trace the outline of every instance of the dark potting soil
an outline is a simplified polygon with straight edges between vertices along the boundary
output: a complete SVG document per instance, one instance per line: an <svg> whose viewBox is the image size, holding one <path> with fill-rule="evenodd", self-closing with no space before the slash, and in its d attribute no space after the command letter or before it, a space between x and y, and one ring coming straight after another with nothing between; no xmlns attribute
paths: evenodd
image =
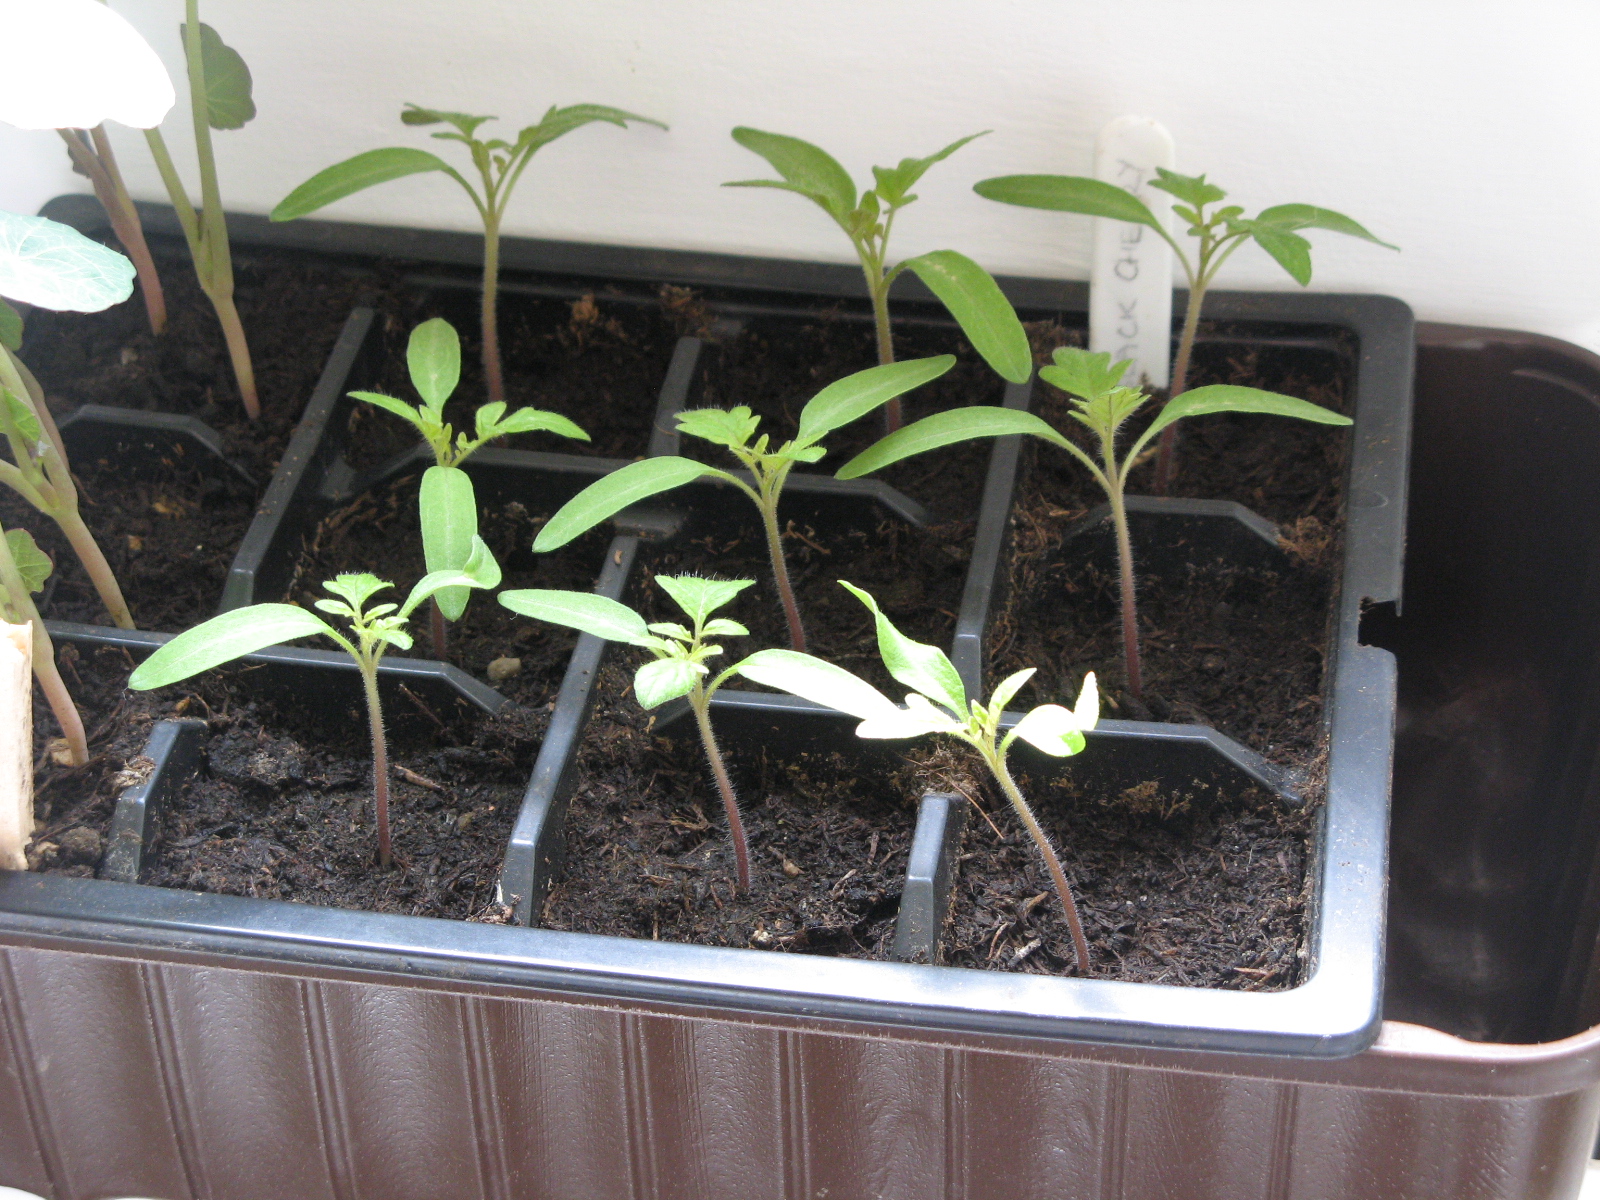
<svg viewBox="0 0 1600 1200"><path fill-rule="evenodd" d="M1071 458L1027 439L1013 518L1009 589L990 634L991 683L1027 666L1038 667L1032 694L1040 701L1074 697L1086 671L1096 671L1106 716L1210 724L1275 761L1302 771L1308 796L1319 788L1323 747L1322 681L1342 517L1343 474L1348 430L1265 416L1221 414L1185 422L1174 495L1238 501L1278 523L1288 556L1285 570L1193 569L1181 577L1141 577L1138 596L1145 693L1143 705L1125 691L1116 562L1067 557L1060 547L1060 531L1104 498ZM1348 408L1349 355L1292 349L1228 348L1225 330L1214 330L1196 349L1193 383L1241 383L1297 395L1339 412ZM1066 396L1041 383L1034 408L1059 429L1072 430Z"/></svg>
<svg viewBox="0 0 1600 1200"><path fill-rule="evenodd" d="M398 603L426 572L418 526L418 476L410 476L372 489L324 519L301 554L285 600L307 607L328 594L321 585L341 573L371 573L398 585L388 596ZM532 707L553 701L577 637L574 631L521 617L501 606L490 593L474 593L461 621L448 625L447 661L491 682L504 695ZM530 546L548 513L530 514L519 502L481 507L479 531L503 569L501 590L532 588L590 591L600 574L608 542L605 530L594 530L555 552L535 555ZM415 640L411 657L436 658L430 634L429 607L418 608L409 628ZM491 675L490 663L500 664Z"/></svg>
<svg viewBox="0 0 1600 1200"><path fill-rule="evenodd" d="M547 433L516 434L493 443L496 447L629 459L646 454L658 397L679 336L707 329L710 320L695 293L666 285L654 295L602 290L565 298L503 290L498 311L507 410L532 407L565 415L591 436L586 442ZM478 286L430 287L405 312L388 314L384 326L385 354L376 390L415 404L419 399L410 382L405 353L411 330L423 320L442 315L462 336L462 379L445 415L458 431L472 431L475 411L486 401L478 330L480 313ZM358 469L370 469L417 444L416 430L398 417L358 402L350 414L347 458Z"/></svg>
<svg viewBox="0 0 1600 1200"><path fill-rule="evenodd" d="M1057 851L1074 890L1090 951L1093 978L1242 990L1281 990L1296 986L1303 963L1308 835L1312 816L1304 809L1291 812L1276 798L1256 788L1228 796L1176 796L1137 786L1118 796L1092 796L1072 787L1070 759L1058 783L1043 785L1019 771L1019 784ZM948 965L1039 974L1076 974L1071 932L1043 861L1007 804L985 799L985 809L1000 833L977 813L969 812L942 941L942 961Z"/></svg>
<svg viewBox="0 0 1600 1200"><path fill-rule="evenodd" d="M543 927L649 939L868 958L887 958L915 816L909 770L895 761L852 752L786 754L776 746L751 747L719 736L737 793L750 850L752 887L744 896L736 892L735 861L723 809L690 718L662 738L630 695L636 652L619 647L600 674L597 707L578 753L579 775L569 809L565 874L552 887L539 922Z"/></svg>

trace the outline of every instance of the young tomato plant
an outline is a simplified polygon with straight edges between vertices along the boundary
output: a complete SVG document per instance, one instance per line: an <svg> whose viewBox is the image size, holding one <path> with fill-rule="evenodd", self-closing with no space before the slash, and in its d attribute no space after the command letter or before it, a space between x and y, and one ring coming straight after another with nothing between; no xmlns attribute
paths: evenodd
<svg viewBox="0 0 1600 1200"><path fill-rule="evenodd" d="M576 629L607 640L643 647L653 656L635 674L634 693L646 711L673 699L685 696L695 716L699 733L724 808L735 853L738 888L742 893L750 888L749 853L737 799L713 732L710 717L710 701L715 692L740 669L738 663L713 676L706 660L723 654L722 647L708 639L749 635L743 624L711 615L753 584L754 580L717 580L688 576L656 576L656 581L692 620L692 629L674 622L647 624L642 616L619 602L595 594L552 590L503 591L498 598L505 607L523 616Z"/></svg>
<svg viewBox="0 0 1600 1200"><path fill-rule="evenodd" d="M1149 185L1175 197L1174 211L1188 226L1188 235L1196 240L1192 257L1142 201L1118 186L1092 178L1049 175L1014 175L981 180L973 189L987 198L1014 205L1085 214L1148 226L1171 245L1186 276L1190 293L1168 393L1176 397L1185 390L1188 369L1205 294L1223 263L1243 244L1253 241L1302 286L1308 285L1312 276L1311 243L1298 231L1315 228L1355 237L1393 250L1398 248L1380 240L1354 220L1335 211L1306 204L1286 204L1267 207L1250 219L1237 204L1208 210L1226 198L1227 193L1202 175L1191 177L1157 167L1157 179ZM1175 468L1175 427L1169 425L1161 435L1154 487L1158 494L1167 494Z"/></svg>
<svg viewBox="0 0 1600 1200"><path fill-rule="evenodd" d="M590 440L586 432L563 415L527 407L506 414L506 403L496 401L479 407L474 417L474 434L458 433L443 418L443 409L460 380L460 342L455 329L440 317L417 325L408 339L407 358L411 382L423 401L419 407L383 394L357 391L349 395L395 414L413 425L435 454L436 463L424 472L419 491L419 517L427 571L460 570L469 559L478 533L476 498L471 478L459 465L485 443L514 433L544 431L583 441ZM444 621L460 621L471 593L467 587L446 587L433 595L431 634L435 658L445 659L447 647Z"/></svg>
<svg viewBox="0 0 1600 1200"><path fill-rule="evenodd" d="M1090 967L1089 951L1071 888L1060 860L1009 771L1006 755L1018 737L1053 757L1068 757L1084 750L1086 733L1098 723L1098 694L1093 673L1088 674L1073 710L1051 703L1034 708L1007 732L1000 732L1005 707L1036 671L1031 667L1006 678L994 690L987 705L967 697L958 672L941 649L910 640L891 623L867 592L841 580L840 584L862 601L874 616L881 659L892 677L912 690L903 709L872 686L842 668L809 655L783 650L761 650L734 667L744 677L863 719L856 732L860 738L903 739L932 734L951 735L976 750L1030 836L1047 867L1070 928L1079 972L1086 975Z"/></svg>
<svg viewBox="0 0 1600 1200"><path fill-rule="evenodd" d="M500 231L505 211L518 180L538 149L584 125L603 120L623 128L629 120L667 128L663 123L609 106L585 104L549 109L539 123L523 128L512 143L499 138L477 139L476 132L480 125L497 118L430 109L407 103L400 119L409 126L451 125L454 130L434 133L433 138L464 143L479 178L480 188L439 157L427 151L406 147L390 147L365 152L321 171L291 192L270 214L273 222L302 218L335 201L375 185L417 173L441 172L466 191L478 212L485 233L482 296L482 358L488 398L492 403L505 400L497 328L497 291Z"/></svg>
<svg viewBox="0 0 1600 1200"><path fill-rule="evenodd" d="M1109 498L1118 550L1124 659L1129 692L1142 701L1143 691L1137 620L1134 565L1124 497L1128 475L1151 440L1186 417L1223 412L1264 413L1331 425L1350 426L1352 419L1302 399L1235 385L1211 385L1186 392L1169 401L1120 457L1115 443L1125 422L1150 398L1140 390L1119 385L1130 362L1111 364L1109 353L1092 354L1079 348L1056 349L1053 365L1040 369L1040 378L1068 393L1074 407L1070 415L1091 431L1098 445L1098 460L1034 413L989 406L972 406L933 415L879 441L839 469L839 478L861 477L903 458L974 437L1031 434L1065 450L1084 465Z"/></svg>
<svg viewBox="0 0 1600 1200"><path fill-rule="evenodd" d="M872 167L876 186L857 195L853 179L833 157L815 145L793 137L737 126L731 134L739 144L766 159L781 176L782 180L743 180L723 184L732 187L769 187L792 191L813 201L841 227L857 253L865 276L874 315L880 366L895 361L887 297L900 272L912 270L949 310L975 348L997 373L1012 383L1025 383L1033 370L1028 339L1010 303L986 270L969 258L953 250L937 250L889 266L888 245L897 213L919 198L910 191L927 170L982 134L969 135L922 159L903 158L895 168ZM886 433L903 424L898 399L890 401L884 413Z"/></svg>
<svg viewBox="0 0 1600 1200"><path fill-rule="evenodd" d="M679 456L659 456L632 463L591 484L560 509L540 531L532 546L537 553L554 550L635 502L707 476L733 484L753 501L761 513L770 560L794 650L806 649L805 629L788 575L777 509L784 484L796 462L815 463L827 454L820 439L908 391L944 374L955 364L954 356L945 355L878 366L850 375L824 388L803 407L796 438L770 449L768 434L756 435L759 421L745 405L730 409L697 409L679 413L677 419L679 431L727 448L749 473L750 479Z"/></svg>
<svg viewBox="0 0 1600 1200"><path fill-rule="evenodd" d="M52 642L30 595L42 589L53 568L49 557L40 550L26 530L6 530L0 541L0 617L13 624L28 624L32 627L34 644L33 672L62 731L71 765L80 766L88 761L86 733L76 706L56 666Z"/></svg>
<svg viewBox="0 0 1600 1200"><path fill-rule="evenodd" d="M326 636L352 656L361 672L369 722L374 768L374 796L380 865L389 867L392 856L388 812L389 790L387 747L378 688L378 666L389 645L409 650L413 640L405 628L414 609L437 592L447 587L494 588L500 583L500 569L481 538L463 569L429 573L419 580L402 605L384 603L368 606L370 598L394 585L369 574L342 574L322 586L339 599L316 600L317 609L346 620L352 637L348 637L314 614L289 604L264 604L228 611L174 637L133 670L128 687L141 691L166 686L269 646L309 636Z"/></svg>

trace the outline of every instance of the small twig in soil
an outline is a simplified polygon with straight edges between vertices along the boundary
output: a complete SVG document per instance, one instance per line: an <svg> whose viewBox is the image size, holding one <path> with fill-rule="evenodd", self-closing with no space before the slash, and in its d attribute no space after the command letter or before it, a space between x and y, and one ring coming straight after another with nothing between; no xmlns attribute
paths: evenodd
<svg viewBox="0 0 1600 1200"><path fill-rule="evenodd" d="M402 765L394 764L394 771L402 778L415 785L438 792L444 792L449 791L446 787L419 774Z"/></svg>
<svg viewBox="0 0 1600 1200"><path fill-rule="evenodd" d="M414 693L406 685L400 684L400 690L422 714L432 721L441 731L445 729L444 722Z"/></svg>

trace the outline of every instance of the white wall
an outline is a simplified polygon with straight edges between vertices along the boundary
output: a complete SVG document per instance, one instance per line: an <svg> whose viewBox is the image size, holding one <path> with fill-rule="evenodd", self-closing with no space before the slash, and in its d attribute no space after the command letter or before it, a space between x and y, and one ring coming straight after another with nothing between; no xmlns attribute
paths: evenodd
<svg viewBox="0 0 1600 1200"><path fill-rule="evenodd" d="M1401 254L1317 233L1315 288L1395 293L1428 318L1534 329L1600 348L1600 5L1590 0L1023 0L586 0L202 0L203 15L253 66L260 117L243 131L216 135L229 207L264 212L304 178L341 157L384 144L439 146L397 120L402 101L501 115L512 132L552 103L604 102L669 121L671 132L591 126L541 151L512 206L510 233L846 260L844 237L805 200L778 192L718 189L719 181L766 174L766 166L727 137L739 122L819 141L857 174L985 127L995 132L932 171L896 230L900 254L952 245L999 271L1083 278L1090 246L1087 219L997 206L970 193L973 180L1018 171L1087 173L1095 131L1108 119L1131 111L1161 119L1176 136L1179 169L1208 172L1248 208L1292 200L1344 210L1404 249ZM441 175L394 182L325 210L338 218L470 229L472 209ZM179 75L178 0L111 0L147 33ZM49 194L65 176L12 156L18 133L0 141L8 178L0 194ZM1222 286L1294 286L1253 247L1225 267ZM159 200L162 191L136 136L118 139L135 195ZM170 117L169 139L186 144L180 119Z"/></svg>

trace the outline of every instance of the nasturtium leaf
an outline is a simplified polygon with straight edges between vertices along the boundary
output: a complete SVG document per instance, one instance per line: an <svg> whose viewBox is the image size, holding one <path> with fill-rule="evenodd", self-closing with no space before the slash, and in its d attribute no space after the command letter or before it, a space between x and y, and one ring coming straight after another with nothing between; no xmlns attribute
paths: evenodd
<svg viewBox="0 0 1600 1200"><path fill-rule="evenodd" d="M1056 757L1066 757L1082 752L1086 743L1082 727L1072 711L1060 705L1048 704L1033 708L1012 730L1014 736L1030 743L1043 752Z"/></svg>
<svg viewBox="0 0 1600 1200"><path fill-rule="evenodd" d="M1189 417L1221 412L1261 413L1295 418L1328 425L1352 425L1351 418L1304 400L1263 390L1233 385L1209 385L1183 393L1167 403L1141 438L1145 441L1175 421Z"/></svg>
<svg viewBox="0 0 1600 1200"><path fill-rule="evenodd" d="M903 158L895 168L872 167L877 196L892 207L911 202L917 197L906 195L931 166L943 160L968 143L990 132L986 131L960 138L933 154L924 158Z"/></svg>
<svg viewBox="0 0 1600 1200"><path fill-rule="evenodd" d="M705 624L702 630L702 635L706 638L738 636L749 636L748 628L736 621L725 618L715 618Z"/></svg>
<svg viewBox="0 0 1600 1200"><path fill-rule="evenodd" d="M0 121L27 130L90 129L108 120L145 130L159 125L176 100L170 77L157 54L126 19L98 0L0 0L0 29L5 30L6 68L0 72Z"/></svg>
<svg viewBox="0 0 1600 1200"><path fill-rule="evenodd" d="M742 592L755 584L753 580L722 580L691 576L658 576L654 580L690 617L695 623L703 625L716 610L728 604Z"/></svg>
<svg viewBox="0 0 1600 1200"><path fill-rule="evenodd" d="M634 683L635 695L641 707L648 710L689 693L697 681L707 672L704 667L679 658L662 658L643 664L636 673Z"/></svg>
<svg viewBox="0 0 1600 1200"><path fill-rule="evenodd" d="M474 488L470 477L459 468L435 466L425 470L420 486L418 502L425 561L428 572L462 569L470 558L478 532L478 516ZM467 587L451 587L438 591L434 597L443 616L450 621L459 621L471 595Z"/></svg>
<svg viewBox="0 0 1600 1200"><path fill-rule="evenodd" d="M1284 204L1270 207L1261 211L1254 219L1260 223L1279 226L1292 231L1304 228L1316 228L1335 232L1362 239L1390 249L1399 248L1379 239L1354 220L1333 210L1302 204Z"/></svg>
<svg viewBox="0 0 1600 1200"><path fill-rule="evenodd" d="M358 391L348 393L351 397L373 405L401 417L420 429L424 428L422 414L413 406L401 400L378 393ZM438 422L433 422L435 428Z"/></svg>
<svg viewBox="0 0 1600 1200"><path fill-rule="evenodd" d="M1040 377L1056 387L1082 399L1090 399L1108 393L1119 386L1132 360L1123 360L1113 364L1108 352L1091 353L1081 348L1063 347L1054 352L1052 365L1041 369Z"/></svg>
<svg viewBox="0 0 1600 1200"><path fill-rule="evenodd" d="M531 146L535 150L580 127L595 122L605 122L624 127L627 121L638 121L666 130L668 126L659 121L623 110L604 105L581 104L558 108L552 107L537 125L527 127L520 131L516 149L525 149Z"/></svg>
<svg viewBox="0 0 1600 1200"><path fill-rule="evenodd" d="M541 553L557 549L637 501L685 484L706 475L726 475L717 469L678 456L662 456L631 463L603 477L587 487L553 515L536 537L532 549Z"/></svg>
<svg viewBox="0 0 1600 1200"><path fill-rule="evenodd" d="M48 219L0 211L0 296L55 311L97 312L128 298L134 287L134 266L125 256L95 242L68 226Z"/></svg>
<svg viewBox="0 0 1600 1200"><path fill-rule="evenodd" d="M892 399L945 374L956 362L955 356L947 355L907 360L871 367L837 380L816 394L802 409L795 446L803 448L872 411Z"/></svg>
<svg viewBox="0 0 1600 1200"><path fill-rule="evenodd" d="M266 647L313 635L326 635L342 641L330 626L308 610L285 604L262 604L231 610L177 635L137 667L129 678L129 688L146 690L171 684Z"/></svg>
<svg viewBox="0 0 1600 1200"><path fill-rule="evenodd" d="M14 427L22 440L30 446L36 446L43 437L41 424L33 408L26 400L7 388L0 386L0 402L4 403L6 415L9 423Z"/></svg>
<svg viewBox="0 0 1600 1200"><path fill-rule="evenodd" d="M0 346L14 353L21 350L24 336L24 322L20 314L6 300L0 299Z"/></svg>
<svg viewBox="0 0 1600 1200"><path fill-rule="evenodd" d="M498 437L525 432L549 432L575 440L589 441L590 437L582 428L568 418L556 413L529 407L518 409L496 422L493 436Z"/></svg>
<svg viewBox="0 0 1600 1200"><path fill-rule="evenodd" d="M21 528L5 531L5 541L15 566L29 592L40 592L53 570L52 560L37 545L29 532Z"/></svg>
<svg viewBox="0 0 1600 1200"><path fill-rule="evenodd" d="M1003 712L1020 689L1036 672L1037 668L1030 667L1017 672L1004 679L993 689L988 706L991 712Z"/></svg>
<svg viewBox="0 0 1600 1200"><path fill-rule="evenodd" d="M846 463L836 473L837 478L850 479L869 474L902 459L965 440L983 437L1032 434L1065 448L1072 444L1045 421L1031 413L1007 408L974 405L945 411L920 420L886 436Z"/></svg>
<svg viewBox="0 0 1600 1200"><path fill-rule="evenodd" d="M305 217L329 204L372 186L417 173L439 171L460 178L450 166L432 152L404 147L392 147L368 151L324 169L293 190L269 215L275 223Z"/></svg>
<svg viewBox="0 0 1600 1200"><path fill-rule="evenodd" d="M737 664L735 671L754 682L782 690L824 706L841 711L861 719L882 718L899 712L897 706L874 687L842 668L807 654L790 650L770 649L756 652Z"/></svg>
<svg viewBox="0 0 1600 1200"><path fill-rule="evenodd" d="M247 65L239 53L224 43L216 30L202 22L199 27L201 61L205 80L205 100L208 123L212 129L229 130L241 128L257 114L252 95L252 77ZM187 27L180 24L180 30L187 52Z"/></svg>
<svg viewBox="0 0 1600 1200"><path fill-rule="evenodd" d="M1160 167L1156 167L1157 179L1150 182L1150 186L1166 192L1181 201L1196 208L1225 199L1227 194L1223 189L1207 181L1204 175L1196 176L1187 176Z"/></svg>
<svg viewBox="0 0 1600 1200"><path fill-rule="evenodd" d="M460 340L455 329L445 319L436 317L421 323L413 329L408 339L407 360L410 379L425 403L436 410L441 410L458 385L460 374Z"/></svg>
<svg viewBox="0 0 1600 1200"><path fill-rule="evenodd" d="M1014 383L1026 383L1032 372L1033 360L1028 338L1011 304L988 271L973 260L953 250L939 250L913 258L903 263L933 292L955 318L973 346L998 375Z"/></svg>
<svg viewBox="0 0 1600 1200"><path fill-rule="evenodd" d="M652 648L664 646L660 639L652 637L643 618L631 609L615 600L591 593L558 590L529 589L501 592L497 598L503 606L514 612L533 619L576 629L606 640Z"/></svg>
<svg viewBox="0 0 1600 1200"><path fill-rule="evenodd" d="M732 130L732 137L743 147L765 158L782 177L782 181L768 180L746 180L729 182L722 186L747 187L773 187L794 191L811 199L843 225L856 207L856 192L853 180L835 159L820 148L799 138L766 132L742 126Z"/></svg>
<svg viewBox="0 0 1600 1200"><path fill-rule="evenodd" d="M1311 245L1305 238L1296 233L1257 222L1239 222L1240 226L1249 230L1256 243L1265 251L1300 285L1305 286L1310 283L1312 276Z"/></svg>
<svg viewBox="0 0 1600 1200"><path fill-rule="evenodd" d="M987 198L1014 205L1083 214L1125 221L1163 229L1157 219L1145 204L1121 187L1092 178L1054 175L1011 175L984 180L974 185L974 191Z"/></svg>
<svg viewBox="0 0 1600 1200"><path fill-rule="evenodd" d="M899 631L882 611L870 593L841 579L840 584L866 606L874 617L880 656L892 677L964 718L968 708L964 686L959 674L945 653L937 647L916 642Z"/></svg>
<svg viewBox="0 0 1600 1200"><path fill-rule="evenodd" d="M717 408L688 409L676 414L677 431L726 447L745 447L759 426L759 418L755 417L747 406L741 405L729 410Z"/></svg>

